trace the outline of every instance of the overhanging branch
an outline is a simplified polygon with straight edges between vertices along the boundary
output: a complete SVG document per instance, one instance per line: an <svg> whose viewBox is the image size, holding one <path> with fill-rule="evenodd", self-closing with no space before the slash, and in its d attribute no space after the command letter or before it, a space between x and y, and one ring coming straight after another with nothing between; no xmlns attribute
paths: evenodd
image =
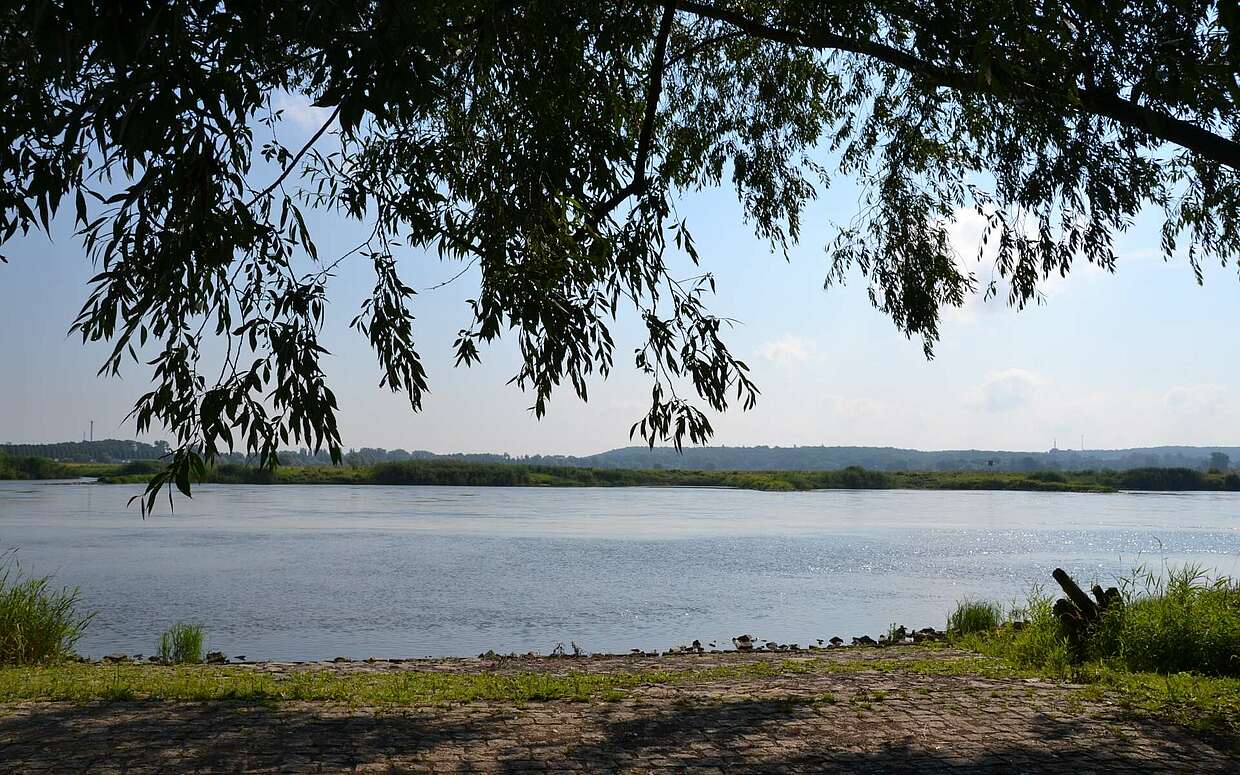
<svg viewBox="0 0 1240 775"><path fill-rule="evenodd" d="M905 51L876 41L855 39L823 31L806 31L775 27L748 17L740 12L690 0L678 0L664 5L696 16L724 22L754 37L798 47L844 51L865 56L906 71L935 85L965 92L1002 96L977 74L955 71L924 61ZM1116 93L1094 88L1076 89L1077 104L1062 105L1067 110L1079 110L1101 116L1169 143L1179 146L1240 172L1240 143L1160 110L1139 104ZM1033 83L1005 84L1009 92L1019 92L1044 101L1051 96Z"/></svg>
<svg viewBox="0 0 1240 775"><path fill-rule="evenodd" d="M591 215L595 224L629 197L639 192L646 186L647 180L646 170L653 140L654 124L656 120L658 104L661 99L667 44L677 7L677 2L668 2L664 8L657 35L652 65L646 92L644 116L633 167L633 176L630 182L596 207Z"/></svg>

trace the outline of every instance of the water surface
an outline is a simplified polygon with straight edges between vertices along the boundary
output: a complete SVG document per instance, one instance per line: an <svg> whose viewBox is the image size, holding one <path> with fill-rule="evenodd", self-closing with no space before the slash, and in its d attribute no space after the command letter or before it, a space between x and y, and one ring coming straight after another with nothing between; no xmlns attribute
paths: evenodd
<svg viewBox="0 0 1240 775"><path fill-rule="evenodd" d="M846 491L779 493L702 489L562 489L345 486L200 486L170 514L166 504L145 521L126 502L140 487L0 481L0 548L17 547L23 567L81 588L85 606L99 613L78 650L93 657L116 651L151 653L159 632L179 619L203 624L210 648L255 659L451 655L550 649L575 642L588 651L666 648L696 639L723 644L739 633L806 645L819 638L881 632L891 623L942 626L955 601L964 598L1012 600L1062 565L1080 581L1112 581L1137 564L1198 562L1229 575L1240 575L1240 494L1065 494L1006 492Z"/></svg>

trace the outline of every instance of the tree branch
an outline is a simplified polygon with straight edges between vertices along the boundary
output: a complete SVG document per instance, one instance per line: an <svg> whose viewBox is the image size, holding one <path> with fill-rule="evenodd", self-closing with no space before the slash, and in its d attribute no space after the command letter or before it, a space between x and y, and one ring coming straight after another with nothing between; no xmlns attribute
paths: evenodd
<svg viewBox="0 0 1240 775"><path fill-rule="evenodd" d="M810 32L776 27L750 18L739 12L691 0L682 0L667 5L697 16L727 23L754 37L799 47L845 51L870 57L920 77L936 85L960 91L1000 96L977 75L950 70L922 60L903 50L870 40L859 40L823 31ZM1240 143L1162 111L1143 105L1114 93L1095 88L1085 88L1074 91L1079 105L1064 105L1069 110L1081 110L1101 116L1169 143L1174 144L1240 172ZM1039 99L1046 99L1048 95L1034 84L1022 83L1013 85Z"/></svg>
<svg viewBox="0 0 1240 775"><path fill-rule="evenodd" d="M665 4L657 36L645 102L645 112L639 138L631 182L596 207L592 213L592 221L596 223L625 200L645 187L647 182L646 169L653 140L653 134L658 105L661 97L668 39L678 4L674 0Z"/></svg>
<svg viewBox="0 0 1240 775"><path fill-rule="evenodd" d="M315 133L302 147L282 171L278 178L262 191L255 195L248 204L252 205L276 189L288 176L304 156L325 132L339 114L341 106L337 105L329 117Z"/></svg>

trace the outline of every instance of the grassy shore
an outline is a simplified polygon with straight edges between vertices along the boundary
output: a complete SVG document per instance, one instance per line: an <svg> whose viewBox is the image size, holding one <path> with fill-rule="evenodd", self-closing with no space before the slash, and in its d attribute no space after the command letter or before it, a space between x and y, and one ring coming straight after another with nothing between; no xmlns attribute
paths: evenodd
<svg viewBox="0 0 1240 775"><path fill-rule="evenodd" d="M340 673L326 669L273 673L238 667L63 664L42 668L0 668L0 702L35 700L85 701L104 700L163 700L326 701L362 705L386 705L409 706L476 701L526 702L531 701L613 699L623 696L623 691L641 685L667 685L783 674L789 667L778 663L754 662L742 664L713 666L694 670L657 670L609 672L442 672L411 670L385 673Z"/></svg>
<svg viewBox="0 0 1240 775"><path fill-rule="evenodd" d="M0 702L52 701L73 702L124 701L235 701L257 703L303 701L365 706L415 707L482 701L521 703L556 701L617 701L637 687L751 680L793 675L838 673L1006 680L1070 680L1083 685L1069 695L1069 702L1093 702L1104 698L1141 715L1208 731L1240 734L1240 679L1186 674L1132 673L1095 664L1082 666L1070 674L1019 665L1001 657L962 654L958 651L896 646L868 659L835 659L829 654L796 659L717 663L718 654L700 657L703 667L692 669L591 671L445 672L412 669L393 672L339 672L323 669L270 673L239 666L168 666L78 664L0 668ZM835 699L825 695L814 700L831 704ZM907 649L917 649L918 655L902 656Z"/></svg>

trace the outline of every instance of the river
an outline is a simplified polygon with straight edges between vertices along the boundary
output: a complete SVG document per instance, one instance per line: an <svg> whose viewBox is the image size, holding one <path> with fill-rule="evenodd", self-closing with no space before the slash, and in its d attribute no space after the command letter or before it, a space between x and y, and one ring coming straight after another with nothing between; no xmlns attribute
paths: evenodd
<svg viewBox="0 0 1240 775"><path fill-rule="evenodd" d="M590 652L673 647L697 639L722 646L741 633L803 646L834 635L881 634L893 623L941 627L955 602L967 598L1013 602L1061 565L1081 581L1109 584L1141 563L1158 571L1166 564L1199 563L1227 575L1240 575L1240 493L1112 494L903 491L834 491L771 493L715 489L601 488L558 489L352 486L199 486L170 511L166 500L145 521L126 501L141 488L77 483L0 482L0 549L14 549L23 569L80 589L84 608L98 612L77 650L84 654L151 652L160 632L178 619L203 625L208 648L254 660L434 656L579 647Z"/></svg>

